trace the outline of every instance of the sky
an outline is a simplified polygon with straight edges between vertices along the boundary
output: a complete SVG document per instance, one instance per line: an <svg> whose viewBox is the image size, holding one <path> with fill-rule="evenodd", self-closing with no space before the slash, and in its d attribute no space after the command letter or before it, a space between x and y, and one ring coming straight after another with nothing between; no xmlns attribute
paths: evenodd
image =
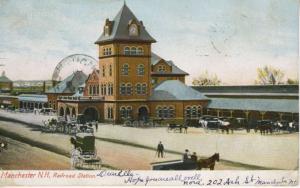
<svg viewBox="0 0 300 188"><path fill-rule="evenodd" d="M253 84L257 76L257 68L269 65L282 70L285 74L285 79L290 78L294 79L298 78L299 31L298 0L164 0L126 0L127 6L131 9L138 19L143 21L147 31L158 41L152 45L152 50L167 60L171 60L179 67L190 74L187 80L187 84L191 84L192 80L205 71L217 75L224 85L246 85ZM106 17L112 20L124 4L124 0L53 0L49 1L31 0L0 0L0 65L0 71L5 70L7 76L13 80L23 79L30 80L51 79L55 66L65 57L72 54L81 53L89 55L97 59L98 48L94 43L101 34ZM68 69L73 70L73 66Z"/></svg>

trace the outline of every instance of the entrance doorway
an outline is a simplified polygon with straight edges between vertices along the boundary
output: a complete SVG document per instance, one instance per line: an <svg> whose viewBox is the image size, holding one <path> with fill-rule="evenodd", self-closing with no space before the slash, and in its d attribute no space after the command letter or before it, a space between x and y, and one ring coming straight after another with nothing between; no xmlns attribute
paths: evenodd
<svg viewBox="0 0 300 188"><path fill-rule="evenodd" d="M96 121L100 120L98 118L98 111L94 108L90 107L86 109L83 114L84 114L85 121Z"/></svg>
<svg viewBox="0 0 300 188"><path fill-rule="evenodd" d="M140 120L147 121L148 119L148 111L146 107L140 107L138 111L138 119Z"/></svg>
<svg viewBox="0 0 300 188"><path fill-rule="evenodd" d="M64 116L64 111L63 107L60 107L59 114L59 116Z"/></svg>

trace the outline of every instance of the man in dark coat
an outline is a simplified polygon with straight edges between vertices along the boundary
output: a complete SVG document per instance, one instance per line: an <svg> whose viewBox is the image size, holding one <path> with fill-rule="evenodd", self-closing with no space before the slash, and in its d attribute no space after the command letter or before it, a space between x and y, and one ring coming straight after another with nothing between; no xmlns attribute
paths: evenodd
<svg viewBox="0 0 300 188"><path fill-rule="evenodd" d="M161 158L159 157L163 158L164 154L164 147L161 141L160 141L157 147L158 158Z"/></svg>
<svg viewBox="0 0 300 188"><path fill-rule="evenodd" d="M191 160L197 162L198 157L197 156L196 152L192 152L194 153L191 155Z"/></svg>

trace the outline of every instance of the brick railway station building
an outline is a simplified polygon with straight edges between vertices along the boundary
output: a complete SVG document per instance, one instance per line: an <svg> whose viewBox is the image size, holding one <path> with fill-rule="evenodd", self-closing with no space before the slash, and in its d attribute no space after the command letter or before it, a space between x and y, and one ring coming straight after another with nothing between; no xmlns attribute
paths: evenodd
<svg viewBox="0 0 300 188"><path fill-rule="evenodd" d="M61 96L57 98L57 109L60 116L84 114L94 120L121 123L128 118L143 120L149 118L154 118L173 119L183 120L187 118L192 119L197 119L202 115L209 115L246 118L249 120L272 119L293 120L298 120L299 108L298 110L299 99L298 85L282 86L222 86L190 87L185 84L185 77L189 74L176 66L174 62L161 58L151 50L151 45L157 41L146 31L143 21L138 20L129 8L124 4L121 9L113 20L106 19L101 37L94 43L98 45L99 53L99 70L94 70L89 76L78 92L72 96Z"/></svg>
<svg viewBox="0 0 300 188"><path fill-rule="evenodd" d="M96 42L99 50L99 71L94 71L86 82L82 98L81 96L66 97L59 97L58 102L58 109L59 115L70 115L83 114L90 115L92 119L97 119L100 121L109 121L119 123L128 118L144 120L150 118L183 119L187 113L196 118L201 116L204 108L207 106L209 99L205 96L185 84L185 78L188 74L175 65L172 61L166 60L153 53L150 46L157 41L147 32L142 21L138 20L129 8L124 4L122 8L113 20L106 19L102 34Z"/></svg>

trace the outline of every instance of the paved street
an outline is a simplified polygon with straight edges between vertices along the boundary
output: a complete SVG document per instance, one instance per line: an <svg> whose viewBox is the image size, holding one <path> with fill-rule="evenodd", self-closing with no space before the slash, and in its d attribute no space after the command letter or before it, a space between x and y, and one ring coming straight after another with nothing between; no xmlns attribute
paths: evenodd
<svg viewBox="0 0 300 188"><path fill-rule="evenodd" d="M228 134L217 133L214 131L206 133L200 128L190 128L186 134L167 132L166 128L140 128L124 127L117 125L100 124L98 130L95 134L96 137L114 139L150 147L155 147L159 141L162 141L166 149L179 152L183 152L187 147L191 152L196 151L199 156L210 156L216 152L220 153L221 159L247 164L277 169L294 169L298 168L298 133L289 134L271 135L263 136L257 133L252 132L248 134L244 131L239 131L232 134ZM143 169L150 169L149 162L154 161L154 151L140 148L136 148L123 145L110 143L97 140L97 146L98 150L103 156L104 161L111 165L115 163L120 159L116 156L121 156L126 159L127 151L130 151L130 156L125 163L129 162L132 164L128 165L119 163L119 167L124 168L132 167L134 169L140 169L139 166ZM22 134L38 141L49 142L62 148L67 152L72 147L69 142L69 136L60 134L46 134L34 131L14 123L1 123L0 128L15 132L22 132ZM29 122L33 121L37 123L42 119L46 119L48 117L30 114L22 114L21 117L18 113L18 118L23 119ZM9 115L9 117L17 116L14 114L0 111L0 115ZM146 156L147 160L140 160L142 163L135 163L136 160L144 158ZM181 157L169 155L170 159Z"/></svg>

